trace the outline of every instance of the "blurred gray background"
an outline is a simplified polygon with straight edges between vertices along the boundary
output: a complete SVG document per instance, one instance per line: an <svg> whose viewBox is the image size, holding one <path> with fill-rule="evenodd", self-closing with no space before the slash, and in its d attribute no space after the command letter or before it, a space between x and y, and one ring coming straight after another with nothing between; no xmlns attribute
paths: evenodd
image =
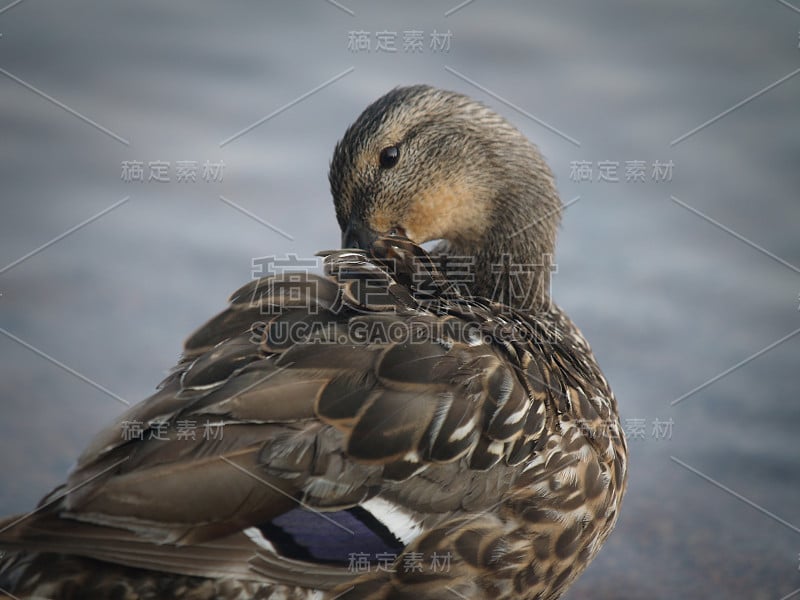
<svg viewBox="0 0 800 600"><path fill-rule="evenodd" d="M327 164L335 142L364 106L394 85L424 82L465 92L495 107L538 144L554 169L566 208L558 251L553 294L585 332L619 399L631 449L631 477L618 528L596 561L568 594L568 599L800 598L800 235L800 2L769 1L579 2L365 2L136 2L24 0L0 8L0 400L0 514L27 511L62 478L93 434L132 403L146 397L178 358L183 338L225 305L228 294L251 277L251 258L292 252L304 256L338 245L339 235L327 187ZM141 161L145 181L124 181L124 162ZM375 48L385 31L394 32L396 52ZM625 181L634 160L644 162L643 181ZM178 181L179 170L196 162L196 181ZM671 178L653 176L653 164L672 162ZM164 162L170 182L147 181ZM203 170L223 162L222 181ZM593 169L588 180L578 181L580 163Z"/></svg>

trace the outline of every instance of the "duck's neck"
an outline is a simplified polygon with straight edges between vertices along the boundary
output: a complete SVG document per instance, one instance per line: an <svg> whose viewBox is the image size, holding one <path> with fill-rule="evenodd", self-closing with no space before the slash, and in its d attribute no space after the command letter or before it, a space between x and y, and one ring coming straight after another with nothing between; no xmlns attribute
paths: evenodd
<svg viewBox="0 0 800 600"><path fill-rule="evenodd" d="M433 253L443 255L445 272L450 279L464 284L471 295L490 299L527 313L533 314L549 308L551 275L555 270L554 253L555 237L560 215L560 202L553 191L548 201L525 202L514 198L498 204L494 219L482 239L477 242L466 240L446 241L437 246ZM471 263L468 276L463 262Z"/></svg>

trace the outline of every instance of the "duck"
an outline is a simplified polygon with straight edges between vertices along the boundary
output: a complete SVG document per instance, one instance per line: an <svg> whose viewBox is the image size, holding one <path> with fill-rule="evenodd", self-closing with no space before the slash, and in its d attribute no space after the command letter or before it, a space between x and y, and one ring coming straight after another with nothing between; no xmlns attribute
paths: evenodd
<svg viewBox="0 0 800 600"><path fill-rule="evenodd" d="M91 440L66 480L29 512L0 520L0 588L14 598L185 599L438 599L442 598L556 600L598 554L616 523L627 482L627 448L616 399L584 336L550 296L550 275L562 207L552 173L537 147L499 113L466 95L426 85L396 87L369 105L336 143L328 178L343 248L320 253L322 273L301 270L269 274L249 282L231 295L228 307L188 337L179 362L151 396L129 410Z"/></svg>

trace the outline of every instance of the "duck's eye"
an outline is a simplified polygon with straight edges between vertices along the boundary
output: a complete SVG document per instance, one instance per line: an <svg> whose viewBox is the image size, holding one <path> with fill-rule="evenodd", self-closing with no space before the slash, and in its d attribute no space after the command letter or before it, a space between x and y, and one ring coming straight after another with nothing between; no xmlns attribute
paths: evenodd
<svg viewBox="0 0 800 600"><path fill-rule="evenodd" d="M390 229L389 228L388 235L391 236L396 236L405 237L405 231L402 227L398 226L395 226Z"/></svg>
<svg viewBox="0 0 800 600"><path fill-rule="evenodd" d="M396 165L399 159L400 152L398 146L390 146L381 150L379 158L380 166L383 168L390 168Z"/></svg>

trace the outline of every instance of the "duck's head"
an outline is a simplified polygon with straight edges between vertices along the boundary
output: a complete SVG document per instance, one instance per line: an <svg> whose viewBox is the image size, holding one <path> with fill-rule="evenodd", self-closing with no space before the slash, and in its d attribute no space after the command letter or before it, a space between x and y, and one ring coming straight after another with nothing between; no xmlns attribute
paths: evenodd
<svg viewBox="0 0 800 600"><path fill-rule="evenodd" d="M367 107L338 142L331 162L329 178L344 247L357 247L367 250L378 235L400 234L419 244L442 239L450 253L477 257L487 271L492 261L509 254L515 262L531 263L553 252L561 207L551 173L535 146L505 119L481 103L459 93L419 85L394 89Z"/></svg>

